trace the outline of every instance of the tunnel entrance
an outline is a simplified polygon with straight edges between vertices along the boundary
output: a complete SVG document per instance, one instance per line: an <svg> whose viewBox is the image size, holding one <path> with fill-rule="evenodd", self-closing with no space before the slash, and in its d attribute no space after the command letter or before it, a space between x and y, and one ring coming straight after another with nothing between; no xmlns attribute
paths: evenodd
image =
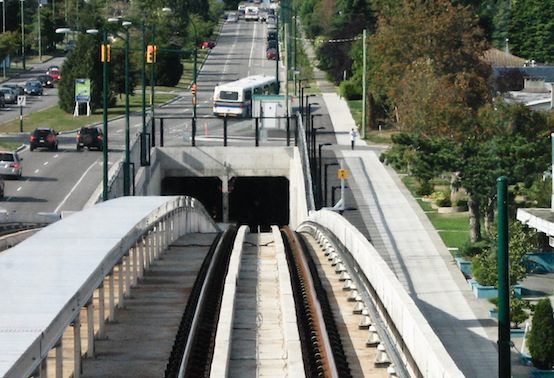
<svg viewBox="0 0 554 378"><path fill-rule="evenodd" d="M231 223L245 224L250 226L253 232L259 225L263 231L269 231L271 225L283 226L289 224L289 182L287 178L283 177L233 177L229 183L229 219Z"/></svg>
<svg viewBox="0 0 554 378"><path fill-rule="evenodd" d="M193 197L197 199L202 203L206 210L216 222L221 222L223 218L222 213L222 185L221 180L217 177L166 177L162 180L161 187L161 195L185 195Z"/></svg>

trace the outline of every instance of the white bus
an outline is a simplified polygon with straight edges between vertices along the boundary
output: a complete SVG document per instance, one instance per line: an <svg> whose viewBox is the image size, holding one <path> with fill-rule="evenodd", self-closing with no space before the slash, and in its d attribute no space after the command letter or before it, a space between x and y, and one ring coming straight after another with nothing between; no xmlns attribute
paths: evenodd
<svg viewBox="0 0 554 378"><path fill-rule="evenodd" d="M246 21L258 21L259 19L259 13L258 15L259 10L258 7L254 6L246 6L245 9L245 15L244 17Z"/></svg>
<svg viewBox="0 0 554 378"><path fill-rule="evenodd" d="M256 75L240 79L239 80L218 85L214 88L213 105L213 113L217 116L226 116L249 117L252 115L252 95L274 94L277 86L277 79L273 76Z"/></svg>

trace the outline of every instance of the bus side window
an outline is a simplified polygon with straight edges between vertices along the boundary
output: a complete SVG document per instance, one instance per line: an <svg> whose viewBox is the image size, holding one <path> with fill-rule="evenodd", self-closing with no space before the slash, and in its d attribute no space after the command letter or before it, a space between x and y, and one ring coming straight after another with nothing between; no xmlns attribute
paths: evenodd
<svg viewBox="0 0 554 378"><path fill-rule="evenodd" d="M244 100L246 101L251 100L252 96L252 94L251 90L247 90L246 92L245 90L245 96Z"/></svg>
<svg viewBox="0 0 554 378"><path fill-rule="evenodd" d="M263 93L262 88L260 87L258 87L254 89L254 94L259 94Z"/></svg>

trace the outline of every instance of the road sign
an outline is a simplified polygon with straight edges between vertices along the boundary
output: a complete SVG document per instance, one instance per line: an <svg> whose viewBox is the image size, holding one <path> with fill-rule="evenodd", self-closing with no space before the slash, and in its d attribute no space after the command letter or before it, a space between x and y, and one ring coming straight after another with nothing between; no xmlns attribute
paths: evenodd
<svg viewBox="0 0 554 378"><path fill-rule="evenodd" d="M349 173L347 169L342 169L342 168L337 170L337 177L340 179L348 179L349 175Z"/></svg>
<svg viewBox="0 0 554 378"><path fill-rule="evenodd" d="M75 102L89 102L91 97L91 83L90 79L86 78L77 78L79 79L75 79Z"/></svg>
<svg viewBox="0 0 554 378"><path fill-rule="evenodd" d="M26 96L24 95L18 95L17 98L17 106L26 106Z"/></svg>

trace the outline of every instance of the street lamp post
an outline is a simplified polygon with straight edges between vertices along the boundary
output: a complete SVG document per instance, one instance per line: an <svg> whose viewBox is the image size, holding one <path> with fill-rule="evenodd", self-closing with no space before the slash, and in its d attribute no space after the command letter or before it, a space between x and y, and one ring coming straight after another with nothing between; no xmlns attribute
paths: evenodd
<svg viewBox="0 0 554 378"><path fill-rule="evenodd" d="M125 90L125 153L123 171L123 188L124 196L129 196L131 192L130 177L130 122L129 99L129 27L133 24L128 21L122 21L121 25L125 30L124 53L124 72L125 78L124 82ZM118 23L122 20L119 18L109 18L107 22Z"/></svg>
<svg viewBox="0 0 554 378"><path fill-rule="evenodd" d="M318 187L317 194L318 192L317 204L316 209L321 209L323 200L322 191L322 182L321 178L322 174L322 147L326 146L330 146L333 144L329 143L320 143L318 146L318 150L319 154L318 159L318 176L317 174Z"/></svg>
<svg viewBox="0 0 554 378"><path fill-rule="evenodd" d="M42 50L41 31L41 11L42 5L41 1L43 0L39 0L38 7L38 11L37 9L38 15L38 45L39 61L42 62Z"/></svg>
<svg viewBox="0 0 554 378"><path fill-rule="evenodd" d="M324 164L324 206L327 206L328 200L328 167L331 166L336 166L340 165L336 162L332 162L334 163L328 163Z"/></svg>
<svg viewBox="0 0 554 378"><path fill-rule="evenodd" d="M130 127L129 104L129 27L131 26L131 22L125 21L121 24L125 29L125 147L124 180L124 196L130 196Z"/></svg>
<svg viewBox="0 0 554 378"><path fill-rule="evenodd" d="M189 20L194 32L194 39L193 60L194 58L193 65L193 85L196 89L197 81L197 49L198 43L197 32L195 24L191 17ZM192 103L193 107L192 128L192 146L196 146L196 129L197 107L197 102L196 95L197 97L196 90L193 94Z"/></svg>
<svg viewBox="0 0 554 378"><path fill-rule="evenodd" d="M20 4L21 22L21 39L22 59L22 64L24 71L26 68L25 45L25 33L24 28L25 30L24 21L24 5L23 7L24 0L20 0Z"/></svg>
<svg viewBox="0 0 554 378"><path fill-rule="evenodd" d="M2 32L5 33L6 31L5 22L6 24L5 11L5 0L0 0L2 3L2 13L3 27ZM6 77L6 59L4 59L3 66L3 77Z"/></svg>
<svg viewBox="0 0 554 378"><path fill-rule="evenodd" d="M108 71L107 48L108 50L107 31L104 26L102 43L103 59L103 138L102 142L103 150L103 190L102 195L103 201L108 201Z"/></svg>

